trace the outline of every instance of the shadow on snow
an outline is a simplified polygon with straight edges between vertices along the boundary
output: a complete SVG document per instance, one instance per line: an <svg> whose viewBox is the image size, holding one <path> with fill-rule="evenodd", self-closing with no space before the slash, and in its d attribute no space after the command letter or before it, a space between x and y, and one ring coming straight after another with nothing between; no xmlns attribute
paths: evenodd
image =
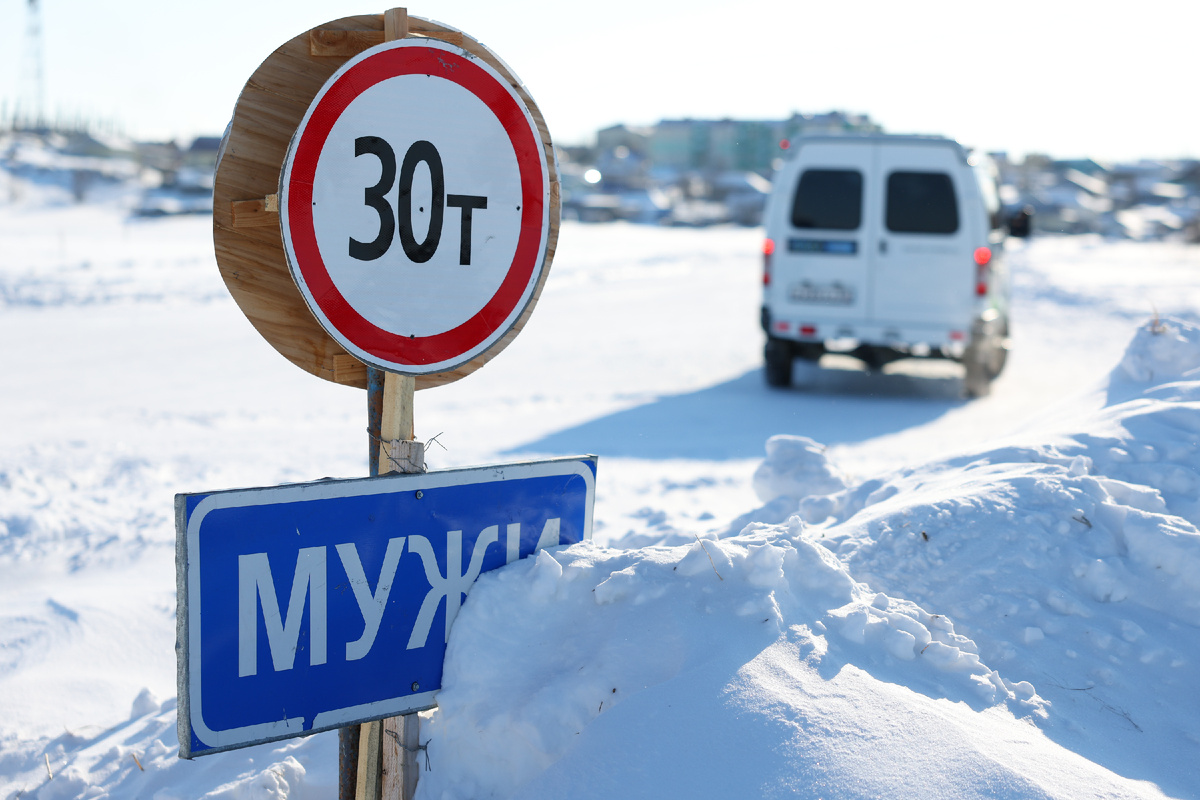
<svg viewBox="0 0 1200 800"><path fill-rule="evenodd" d="M692 393L663 396L651 402L565 429L507 451L508 455L536 454L595 453L614 457L723 460L763 457L765 440L775 434L804 435L826 445L859 442L929 422L961 404L962 381L958 374L925 376L910 372L868 373L861 370L820 368L798 361L793 385L789 390L766 387L761 369L754 369L734 379Z"/></svg>

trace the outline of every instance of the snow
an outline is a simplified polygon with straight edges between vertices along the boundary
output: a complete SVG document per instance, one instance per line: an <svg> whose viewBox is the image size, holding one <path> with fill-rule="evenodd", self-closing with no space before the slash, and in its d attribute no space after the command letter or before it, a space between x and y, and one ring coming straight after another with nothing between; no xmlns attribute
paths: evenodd
<svg viewBox="0 0 1200 800"><path fill-rule="evenodd" d="M600 457L594 542L539 554L481 577L455 622L438 709L424 720L428 762L417 792L423 800L494 797L1200 798L1200 317L1200 249L1176 244L1055 237L1010 245L1015 281L1014 346L1007 370L984 400L961 400L961 372L949 364L895 365L869 376L848 361L800 371L792 391L769 391L762 381L757 320L760 231L737 228L684 229L564 223L550 281L528 326L505 352L468 379L417 395L416 422L434 468L595 451ZM303 374L258 337L227 294L214 264L208 218L132 219L121 196L73 206L51 188L23 187L19 202L0 207L0 335L6 357L0 396L0 798L327 798L336 795L336 736L326 733L182 762L176 735L173 494L367 473L364 394Z"/></svg>

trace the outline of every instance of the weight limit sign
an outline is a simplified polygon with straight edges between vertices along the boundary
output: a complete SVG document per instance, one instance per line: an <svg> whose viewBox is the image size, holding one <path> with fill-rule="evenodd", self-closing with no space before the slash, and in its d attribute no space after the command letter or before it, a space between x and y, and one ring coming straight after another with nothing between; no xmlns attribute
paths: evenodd
<svg viewBox="0 0 1200 800"><path fill-rule="evenodd" d="M488 65L455 46L428 39L403 39L377 46L344 63L314 98L289 147L282 178L280 211L287 265L310 310L329 334L359 360L388 371L417 376L448 371L484 353L515 325L533 297L544 269L550 225L550 180L541 138L531 113L510 84Z"/></svg>

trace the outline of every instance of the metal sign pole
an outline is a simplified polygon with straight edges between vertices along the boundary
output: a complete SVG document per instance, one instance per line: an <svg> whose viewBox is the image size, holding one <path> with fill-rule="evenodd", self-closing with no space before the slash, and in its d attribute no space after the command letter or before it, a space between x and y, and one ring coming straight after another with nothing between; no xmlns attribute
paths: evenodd
<svg viewBox="0 0 1200 800"><path fill-rule="evenodd" d="M385 372L368 366L367 371L368 466L369 474L373 477L378 475L384 378ZM339 729L339 773L338 800L355 800L357 785L357 770L359 755L360 725L355 725Z"/></svg>

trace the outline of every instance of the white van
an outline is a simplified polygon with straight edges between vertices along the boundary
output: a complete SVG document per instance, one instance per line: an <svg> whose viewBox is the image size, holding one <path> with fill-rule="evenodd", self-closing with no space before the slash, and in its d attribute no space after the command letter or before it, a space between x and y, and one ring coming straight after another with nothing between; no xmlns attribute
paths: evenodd
<svg viewBox="0 0 1200 800"><path fill-rule="evenodd" d="M829 351L852 355L874 370L901 358L944 358L964 363L966 394L982 396L1004 366L1008 347L1009 278L1003 259L1004 230L990 160L974 160L958 142L938 137L878 135L801 137L791 144L791 156L776 176L764 216L765 231L762 324L766 333L765 376L771 386L790 386L794 358L816 360Z"/></svg>

